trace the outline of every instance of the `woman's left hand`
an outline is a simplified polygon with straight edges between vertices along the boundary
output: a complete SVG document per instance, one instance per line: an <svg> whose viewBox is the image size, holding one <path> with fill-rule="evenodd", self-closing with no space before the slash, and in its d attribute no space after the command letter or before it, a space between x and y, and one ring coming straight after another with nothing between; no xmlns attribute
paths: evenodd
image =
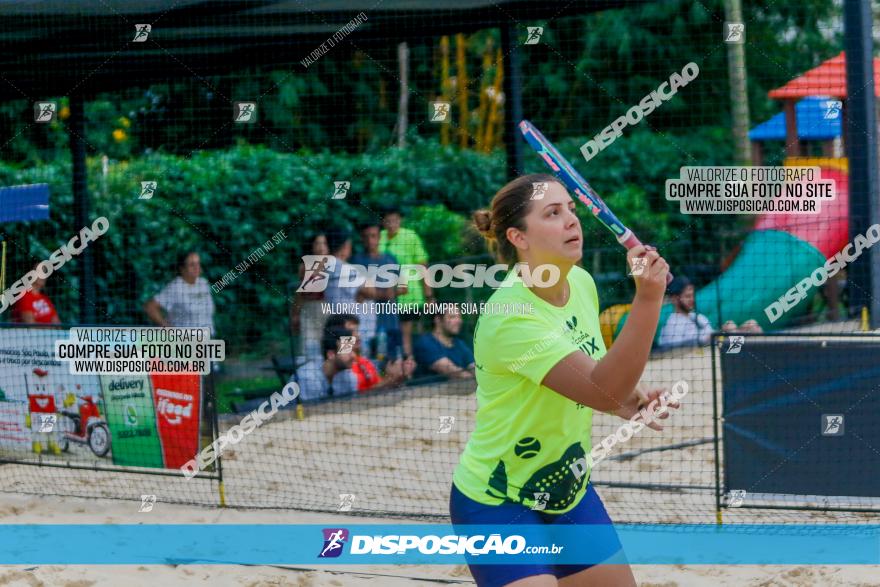
<svg viewBox="0 0 880 587"><path fill-rule="evenodd" d="M672 398L667 390L663 388L655 388L645 391L638 384L628 399L626 403L613 413L622 419L629 420L638 414L640 410L647 407L648 412L656 415L644 423L655 431L663 431L663 426L656 420L668 418L670 413L669 408L676 409L681 406L678 401ZM660 397L667 396L666 409L660 411L661 403Z"/></svg>

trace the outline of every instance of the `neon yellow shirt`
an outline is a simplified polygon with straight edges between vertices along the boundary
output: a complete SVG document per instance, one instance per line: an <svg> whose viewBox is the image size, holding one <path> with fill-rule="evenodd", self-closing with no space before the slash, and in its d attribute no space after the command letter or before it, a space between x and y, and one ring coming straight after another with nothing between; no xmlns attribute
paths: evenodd
<svg viewBox="0 0 880 587"><path fill-rule="evenodd" d="M384 253L389 253L395 256L400 265L411 264L427 264L428 258L421 239L413 229L400 228L393 238L389 239L386 229L381 230L380 235L379 250ZM397 303L410 303L423 304L425 300L424 294L423 283L422 279L412 279L407 275L407 282L408 292L397 297Z"/></svg>
<svg viewBox="0 0 880 587"><path fill-rule="evenodd" d="M600 328L598 296L593 278L584 270L573 266L567 277L571 293L565 307L556 307L537 297L514 275L511 287L497 289L488 302L495 304L525 304L534 307L534 314L486 313L478 320L474 338L478 405L475 429L468 442L453 475L453 481L460 491L473 500L489 505L511 502L533 507L537 499L547 513L564 513L575 507L586 492L589 470L586 457L591 451L592 410L540 384L553 366L573 351L582 351L598 361L606 352Z"/></svg>

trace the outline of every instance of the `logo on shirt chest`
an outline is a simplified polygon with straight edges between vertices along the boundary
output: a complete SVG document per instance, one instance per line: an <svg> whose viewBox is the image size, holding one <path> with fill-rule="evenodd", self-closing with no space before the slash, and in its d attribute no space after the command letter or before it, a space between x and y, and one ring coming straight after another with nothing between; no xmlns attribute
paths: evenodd
<svg viewBox="0 0 880 587"><path fill-rule="evenodd" d="M587 333L582 330L577 328L578 322L577 316L572 315L570 319L565 320L565 325L567 329L567 333L571 341L584 353L591 357L599 350L595 336Z"/></svg>

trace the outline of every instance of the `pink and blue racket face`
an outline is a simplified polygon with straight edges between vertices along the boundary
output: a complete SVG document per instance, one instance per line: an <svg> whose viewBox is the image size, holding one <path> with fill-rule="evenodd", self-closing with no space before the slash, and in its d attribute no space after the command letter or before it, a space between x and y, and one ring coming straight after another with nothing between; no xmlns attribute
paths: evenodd
<svg viewBox="0 0 880 587"><path fill-rule="evenodd" d="M619 238L623 237L627 233L627 229L613 213L591 187L558 151L552 143L529 121L524 120L519 123L519 127L525 139L539 155L569 190L573 192L579 200L587 206L596 218Z"/></svg>
<svg viewBox="0 0 880 587"><path fill-rule="evenodd" d="M628 249L641 245L641 241L614 215L603 201L583 178L558 151L552 143L529 121L524 120L519 123L519 127L525 139L544 160L566 187L574 193L580 201L586 204L596 218L614 234L622 245ZM673 276L670 271L667 275L667 284L672 281Z"/></svg>

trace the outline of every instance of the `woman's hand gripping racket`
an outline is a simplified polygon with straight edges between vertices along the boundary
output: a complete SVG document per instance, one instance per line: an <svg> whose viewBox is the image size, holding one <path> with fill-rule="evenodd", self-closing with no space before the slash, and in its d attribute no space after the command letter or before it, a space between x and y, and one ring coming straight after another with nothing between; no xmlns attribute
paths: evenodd
<svg viewBox="0 0 880 587"><path fill-rule="evenodd" d="M524 120L519 123L519 127L529 145L543 158L545 162L568 189L573 192L580 201L585 204L599 221L614 234L619 243L628 250L643 244L640 240L618 219L588 183L570 164L558 151L552 143L529 121ZM673 278L672 273L667 273L667 285Z"/></svg>

